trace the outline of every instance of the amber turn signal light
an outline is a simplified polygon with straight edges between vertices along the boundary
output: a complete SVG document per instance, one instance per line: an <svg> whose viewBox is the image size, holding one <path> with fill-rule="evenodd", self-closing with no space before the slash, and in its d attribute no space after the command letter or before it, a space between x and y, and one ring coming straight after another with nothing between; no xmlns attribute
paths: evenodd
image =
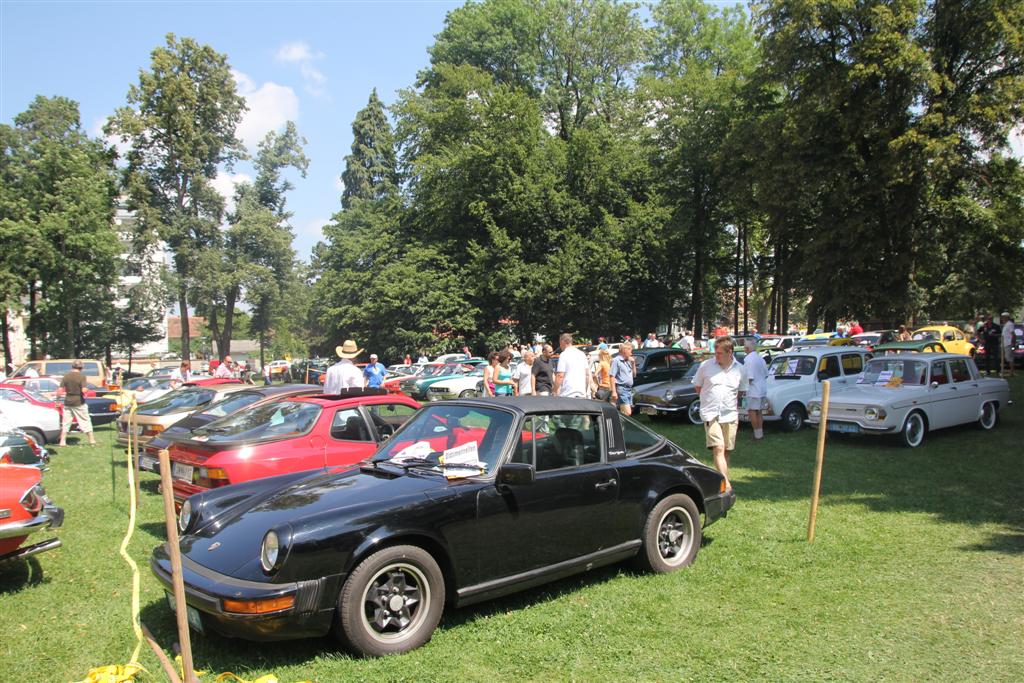
<svg viewBox="0 0 1024 683"><path fill-rule="evenodd" d="M239 600L223 599L223 609L227 612L242 614L265 614L279 611L291 608L294 604L295 600L294 594L261 600Z"/></svg>
<svg viewBox="0 0 1024 683"><path fill-rule="evenodd" d="M726 482L724 477L720 483L720 493L725 493L726 491Z"/></svg>

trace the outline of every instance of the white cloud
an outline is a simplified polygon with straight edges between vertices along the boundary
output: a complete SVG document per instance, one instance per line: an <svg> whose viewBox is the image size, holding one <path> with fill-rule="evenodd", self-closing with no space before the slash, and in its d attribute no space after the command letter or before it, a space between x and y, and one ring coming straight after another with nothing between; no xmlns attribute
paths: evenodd
<svg viewBox="0 0 1024 683"><path fill-rule="evenodd" d="M327 94L325 86L327 81L326 76L314 66L314 62L324 58L324 53L312 50L307 43L300 41L284 43L276 52L276 60L286 63L297 64L304 82L305 91L316 97L323 97Z"/></svg>
<svg viewBox="0 0 1024 683"><path fill-rule="evenodd" d="M298 119L299 107L298 98L292 88L268 81L258 86L249 76L235 70L233 74L238 86L239 94L246 98L248 109L238 127L236 133L250 151L254 153L258 143L269 131L281 129L287 121L294 121Z"/></svg>
<svg viewBox="0 0 1024 683"><path fill-rule="evenodd" d="M1024 160L1024 126L1020 126L1016 130L1012 131L1009 138L1010 148L1010 154L1019 159Z"/></svg>
<svg viewBox="0 0 1024 683"><path fill-rule="evenodd" d="M233 174L222 172L217 175L210 183L215 190L226 200L226 208L228 212L233 211L235 207L234 196L236 186L244 182L252 182L252 177L244 173Z"/></svg>
<svg viewBox="0 0 1024 683"><path fill-rule="evenodd" d="M318 239L323 238L323 227L330 223L330 219L322 218L316 218L301 224L303 225L296 226L298 234L316 237Z"/></svg>
<svg viewBox="0 0 1024 683"><path fill-rule="evenodd" d="M115 148L122 162L124 161L126 156L130 149L129 143L122 142L120 136L110 135L105 135L103 129L108 120L108 117L100 117L94 121L87 131L90 137L104 140L107 145Z"/></svg>
<svg viewBox="0 0 1024 683"><path fill-rule="evenodd" d="M341 176L334 176L334 186L336 190L340 193L344 193L344 183Z"/></svg>

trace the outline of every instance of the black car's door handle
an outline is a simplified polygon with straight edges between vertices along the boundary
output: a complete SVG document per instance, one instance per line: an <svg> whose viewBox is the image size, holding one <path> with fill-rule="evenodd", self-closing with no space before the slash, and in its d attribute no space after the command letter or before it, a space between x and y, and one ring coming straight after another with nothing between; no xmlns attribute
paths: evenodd
<svg viewBox="0 0 1024 683"><path fill-rule="evenodd" d="M607 481L595 484L595 490L602 491L615 487L617 484L617 479L613 478Z"/></svg>

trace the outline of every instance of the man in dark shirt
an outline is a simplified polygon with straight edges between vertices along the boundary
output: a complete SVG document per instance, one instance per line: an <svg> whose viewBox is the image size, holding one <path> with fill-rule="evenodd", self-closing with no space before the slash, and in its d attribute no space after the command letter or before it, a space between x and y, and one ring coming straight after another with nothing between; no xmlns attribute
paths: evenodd
<svg viewBox="0 0 1024 683"><path fill-rule="evenodd" d="M993 317L989 315L979 333L979 339L984 344L986 372L991 375L999 372L999 368L1001 348L1001 330L998 324L993 321Z"/></svg>
<svg viewBox="0 0 1024 683"><path fill-rule="evenodd" d="M72 362L72 370L62 377L61 387L65 397L59 442L59 446L66 446L66 436L73 418L78 422L79 428L88 438L90 445L96 445L85 396L87 380L82 372L83 364L79 359Z"/></svg>
<svg viewBox="0 0 1024 683"><path fill-rule="evenodd" d="M543 344L541 355L535 358L532 367L532 372L535 378L535 386L536 394L542 396L549 396L553 385L553 380L551 360L551 355L554 348L549 344Z"/></svg>

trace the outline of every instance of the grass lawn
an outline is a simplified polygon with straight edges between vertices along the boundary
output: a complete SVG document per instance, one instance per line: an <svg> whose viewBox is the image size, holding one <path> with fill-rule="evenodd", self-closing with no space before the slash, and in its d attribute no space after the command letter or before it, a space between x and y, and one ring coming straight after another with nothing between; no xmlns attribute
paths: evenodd
<svg viewBox="0 0 1024 683"><path fill-rule="evenodd" d="M816 539L811 547L805 541L815 442L814 433L785 434L768 428L766 441L755 445L748 430L741 432L732 475L739 499L733 513L706 530L704 545L693 567L664 577L639 574L624 566L604 569L490 603L448 612L432 641L414 653L377 660L354 660L325 639L261 645L211 636L193 638L196 666L213 672L232 671L247 678L275 672L283 683L307 679L316 681L697 680L1019 680L1024 661L1024 378L1011 383L1016 404L1005 410L994 433L966 427L933 434L914 452L880 439L829 437ZM43 481L51 497L66 510L61 549L0 567L0 681L69 681L82 679L90 667L126 661L134 645L129 622L130 570L116 554L127 522L126 469L109 427L103 427L96 448L82 445L60 449ZM174 640L174 619L147 564L151 549L163 540L162 509L153 475L144 475L139 524L129 550L142 569L142 618L166 649ZM701 429L680 423L656 422L654 427L707 461ZM153 654L144 646L142 661L158 681L163 676Z"/></svg>

